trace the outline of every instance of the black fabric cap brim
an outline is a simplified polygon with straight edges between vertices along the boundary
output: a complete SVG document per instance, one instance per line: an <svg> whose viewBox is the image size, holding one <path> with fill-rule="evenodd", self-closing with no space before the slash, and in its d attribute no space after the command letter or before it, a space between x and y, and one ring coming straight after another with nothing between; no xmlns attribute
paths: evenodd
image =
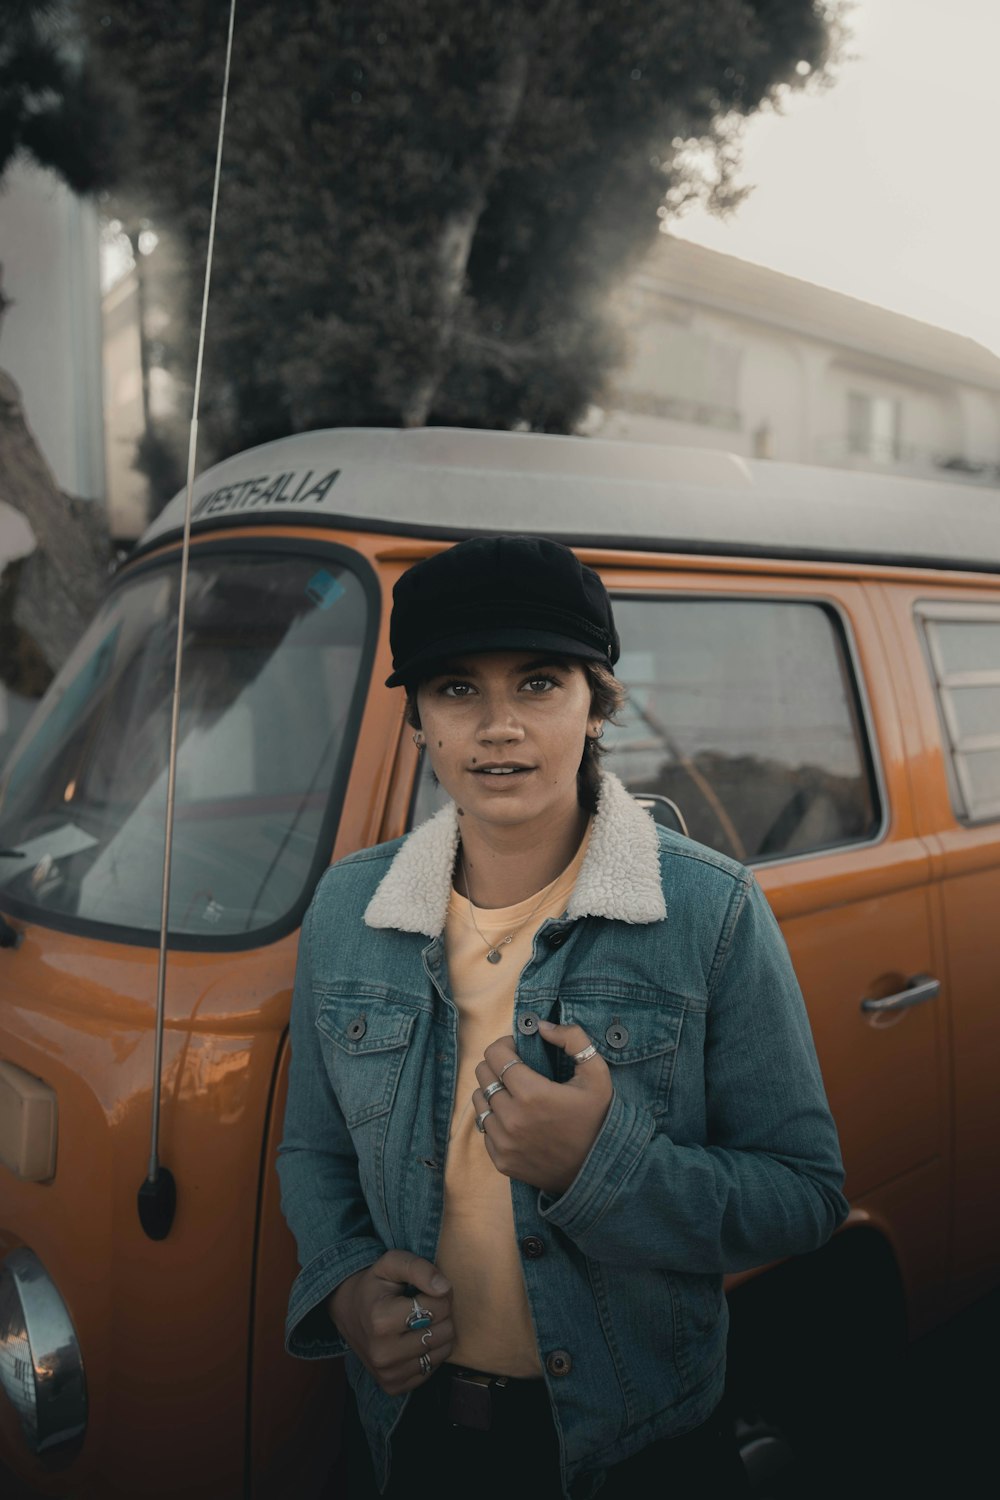
<svg viewBox="0 0 1000 1500"><path fill-rule="evenodd" d="M533 630L526 627L507 627L491 631L472 632L435 642L400 664L385 681L387 687L405 686L433 675L431 668L465 656L494 651L525 650L564 657L601 661L611 669L611 659L596 646L589 646L577 639L546 631Z"/></svg>

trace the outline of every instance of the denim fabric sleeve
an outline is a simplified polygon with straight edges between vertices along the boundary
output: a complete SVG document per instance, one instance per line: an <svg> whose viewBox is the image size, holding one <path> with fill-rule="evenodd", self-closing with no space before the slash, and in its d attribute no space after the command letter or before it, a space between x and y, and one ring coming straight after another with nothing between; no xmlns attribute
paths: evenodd
<svg viewBox="0 0 1000 1500"><path fill-rule="evenodd" d="M278 1154L282 1212L297 1242L301 1270L292 1287L286 1324L286 1347L291 1354L312 1358L345 1355L349 1349L326 1312L326 1299L345 1278L375 1262L385 1249L376 1237L360 1187L353 1144L330 1084L319 1048L311 975L311 909L301 933L290 1024L291 1059L283 1138Z"/></svg>
<svg viewBox="0 0 1000 1500"><path fill-rule="evenodd" d="M559 1199L540 1197L543 1217L566 1233L589 1258L687 1272L734 1272L819 1247L847 1213L838 1137L826 1100L803 1000L782 935L761 889L749 875L733 891L710 973L704 1067L707 1129L704 1143L679 1143L655 1129L651 1113L614 1097L601 1130L575 1181Z"/></svg>

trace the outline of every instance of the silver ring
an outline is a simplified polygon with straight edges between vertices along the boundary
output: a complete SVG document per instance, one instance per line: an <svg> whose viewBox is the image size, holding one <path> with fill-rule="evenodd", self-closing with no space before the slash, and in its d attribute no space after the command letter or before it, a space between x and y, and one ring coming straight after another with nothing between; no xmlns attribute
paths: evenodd
<svg viewBox="0 0 1000 1500"><path fill-rule="evenodd" d="M483 1097L484 1101L488 1101L498 1092L504 1090L504 1084L499 1080L490 1083L483 1091Z"/></svg>
<svg viewBox="0 0 1000 1500"><path fill-rule="evenodd" d="M598 1050L595 1044L591 1044L580 1051L572 1055L574 1063L580 1063L585 1062L596 1055Z"/></svg>
<svg viewBox="0 0 1000 1500"><path fill-rule="evenodd" d="M415 1296L411 1300L412 1311L406 1320L406 1328L411 1329L424 1329L433 1321L433 1314L427 1309L421 1306Z"/></svg>
<svg viewBox="0 0 1000 1500"><path fill-rule="evenodd" d="M430 1357L425 1353L421 1353L419 1357L419 1363L421 1372L425 1377L431 1373L432 1367Z"/></svg>
<svg viewBox="0 0 1000 1500"><path fill-rule="evenodd" d="M499 1071L498 1078L502 1080L503 1076L508 1069L522 1061L519 1057L514 1057L506 1062Z"/></svg>
<svg viewBox="0 0 1000 1500"><path fill-rule="evenodd" d="M487 1117L493 1114L493 1109L487 1108L476 1115L476 1127L480 1134L485 1134L485 1121Z"/></svg>
<svg viewBox="0 0 1000 1500"><path fill-rule="evenodd" d="M429 1328L421 1335L420 1341L422 1345L429 1345L433 1336L433 1330Z"/></svg>

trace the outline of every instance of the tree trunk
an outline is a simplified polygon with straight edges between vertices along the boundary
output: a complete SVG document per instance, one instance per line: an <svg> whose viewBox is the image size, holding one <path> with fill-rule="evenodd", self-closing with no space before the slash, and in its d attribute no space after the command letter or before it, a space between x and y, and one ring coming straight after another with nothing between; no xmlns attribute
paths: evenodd
<svg viewBox="0 0 1000 1500"><path fill-rule="evenodd" d="M0 498L27 517L37 542L36 551L9 569L0 586L0 594L9 595L1 612L6 626L0 644L0 674L11 687L20 690L10 674L17 675L26 661L33 661L35 682L39 656L51 674L62 665L107 590L112 551L106 516L102 505L68 496L59 488L24 418L19 390L10 376L0 369Z"/></svg>
<svg viewBox="0 0 1000 1500"><path fill-rule="evenodd" d="M475 232L505 145L523 102L528 75L529 43L524 39L504 59L497 85L496 125L486 156L478 190L462 209L457 211L446 220L439 237L436 256L438 289L435 338L422 376L418 379L401 415L404 427L419 427L426 423L446 367L448 351L451 345Z"/></svg>

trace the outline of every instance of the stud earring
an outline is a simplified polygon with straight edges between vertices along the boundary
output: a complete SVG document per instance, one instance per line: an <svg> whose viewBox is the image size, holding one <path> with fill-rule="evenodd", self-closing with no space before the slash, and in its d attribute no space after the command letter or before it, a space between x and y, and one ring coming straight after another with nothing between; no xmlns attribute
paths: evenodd
<svg viewBox="0 0 1000 1500"><path fill-rule="evenodd" d="M412 736L412 741L417 748L422 748L424 744L424 740L423 736L419 731L415 731Z"/></svg>

